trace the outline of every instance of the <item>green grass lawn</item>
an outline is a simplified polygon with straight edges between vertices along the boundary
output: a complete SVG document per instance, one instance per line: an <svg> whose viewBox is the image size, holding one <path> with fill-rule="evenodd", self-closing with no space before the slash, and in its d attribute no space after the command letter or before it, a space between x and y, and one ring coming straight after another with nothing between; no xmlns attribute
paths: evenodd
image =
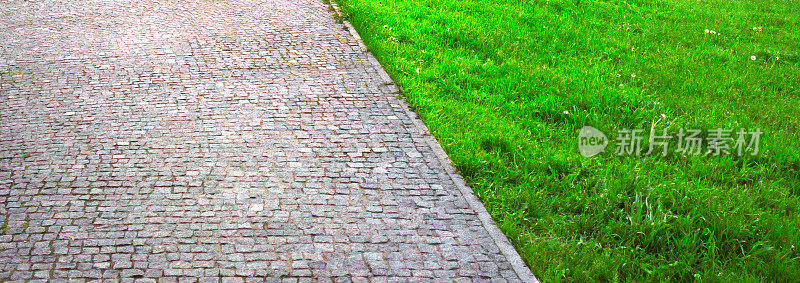
<svg viewBox="0 0 800 283"><path fill-rule="evenodd" d="M793 0L688 1L668 0L530 0L526 1L394 0L339 0L346 15L399 86L536 275L545 281L571 281L752 280L791 281L800 278L800 208L800 37L800 3ZM613 154L614 138L621 128L650 128L657 121L656 129L677 133L678 129L759 128L763 131L759 155L689 156L670 152L669 156L618 156ZM604 131L611 140L610 151L588 159L577 153L577 131L586 124Z"/></svg>

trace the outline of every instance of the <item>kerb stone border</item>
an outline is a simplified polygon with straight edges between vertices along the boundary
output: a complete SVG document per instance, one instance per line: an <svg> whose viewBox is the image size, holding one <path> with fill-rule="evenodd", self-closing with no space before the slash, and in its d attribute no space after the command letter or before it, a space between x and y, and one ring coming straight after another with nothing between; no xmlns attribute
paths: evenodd
<svg viewBox="0 0 800 283"><path fill-rule="evenodd" d="M458 173L447 155L439 143L430 133L428 128L424 123L411 108L403 95L398 95L399 100L404 104L404 110L409 117L420 132L424 133L426 141L438 158L440 162L448 174L460 191L471 208L476 212L484 227L491 236L496 244L513 268L515 272L523 282L539 283L539 281L531 271L506 236L498 227L482 203L475 195L473 190L469 187ZM338 4L333 0L331 0L330 4L349 32L356 40L370 62L380 75L385 84L390 88L389 93L400 93L399 89L380 63L367 47L358 33L351 23L347 20Z"/></svg>

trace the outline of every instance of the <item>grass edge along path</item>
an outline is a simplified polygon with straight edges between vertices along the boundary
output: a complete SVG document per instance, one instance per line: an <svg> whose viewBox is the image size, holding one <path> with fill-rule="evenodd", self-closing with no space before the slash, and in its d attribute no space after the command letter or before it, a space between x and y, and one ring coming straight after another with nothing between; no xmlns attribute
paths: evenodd
<svg viewBox="0 0 800 283"><path fill-rule="evenodd" d="M800 151L797 146L800 110L798 63L798 7L791 1L507 1L339 0L340 5L365 42L397 84L500 226L538 277L546 281L573 281L748 280L787 281L800 277L799 235ZM760 128L766 133L758 156L616 156L608 153L589 159L578 156L575 141L578 128L588 124L611 134L622 128L665 128L674 134L680 128Z"/></svg>

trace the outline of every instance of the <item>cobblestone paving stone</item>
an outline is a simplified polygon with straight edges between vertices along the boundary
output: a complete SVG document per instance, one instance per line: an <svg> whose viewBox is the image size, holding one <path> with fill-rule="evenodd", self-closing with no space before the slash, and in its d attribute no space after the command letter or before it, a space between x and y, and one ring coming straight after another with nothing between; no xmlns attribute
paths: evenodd
<svg viewBox="0 0 800 283"><path fill-rule="evenodd" d="M61 279L115 279L147 281L211 281L240 282L267 277L289 281L381 281L394 279L519 280L512 268L440 163L394 88L383 81L356 41L321 0L138 0L120 1L104 0L34 1L6 0L0 3L0 191L0 280Z"/></svg>

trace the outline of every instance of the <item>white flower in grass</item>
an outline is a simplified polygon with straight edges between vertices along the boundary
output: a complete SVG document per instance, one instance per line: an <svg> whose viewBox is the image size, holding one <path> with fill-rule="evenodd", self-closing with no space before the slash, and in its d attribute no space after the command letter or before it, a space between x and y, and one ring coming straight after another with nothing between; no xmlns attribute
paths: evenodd
<svg viewBox="0 0 800 283"><path fill-rule="evenodd" d="M710 31L709 29L705 29L705 33L707 34L711 32Z"/></svg>
<svg viewBox="0 0 800 283"><path fill-rule="evenodd" d="M753 61L754 61L758 58L754 55L749 58Z"/></svg>
<svg viewBox="0 0 800 283"><path fill-rule="evenodd" d="M563 114L568 115L569 113L569 111L564 111Z"/></svg>
<svg viewBox="0 0 800 283"><path fill-rule="evenodd" d="M631 77L635 78L637 76L635 75L637 74L633 73L632 72Z"/></svg>

